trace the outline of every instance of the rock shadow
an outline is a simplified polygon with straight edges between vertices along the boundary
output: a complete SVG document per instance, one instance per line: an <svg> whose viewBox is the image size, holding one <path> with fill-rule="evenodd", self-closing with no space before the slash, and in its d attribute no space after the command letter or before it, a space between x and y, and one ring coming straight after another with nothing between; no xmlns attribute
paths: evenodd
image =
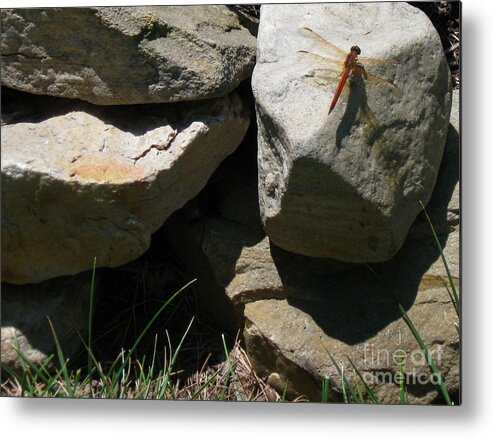
<svg viewBox="0 0 493 437"><path fill-rule="evenodd" d="M363 79L353 73L348 81L349 90L348 95L347 102L342 119L338 125L336 132L336 149L341 150L343 139L349 136L354 125L359 122L358 116L362 111L365 113L370 110L368 106L368 98L365 85Z"/></svg>
<svg viewBox="0 0 493 437"><path fill-rule="evenodd" d="M214 99L207 101L164 103L156 103L133 105L117 105L107 106L95 105L82 100L40 95L36 95L3 87L1 91L2 105L2 124L31 123L39 123L54 117L61 116L74 111L82 111L99 119L105 123L114 126L120 130L140 137L151 130L167 125L179 131L189 126L192 121L207 121L224 110L224 99Z"/></svg>
<svg viewBox="0 0 493 437"><path fill-rule="evenodd" d="M388 195L396 197L399 203L393 207L404 210L393 219L378 202L373 202L362 194L362 182L357 186L347 177L324 163L310 156L305 156L295 160L290 171L289 187L283 195L281 202L282 213L267 219L266 223L267 233L274 242L281 241L285 250L295 253L309 250L310 255L317 258L338 256L338 258L363 262L367 259L380 260L390 252L394 252L402 243L403 234L400 230L404 225L397 220L406 220L410 213L415 212L416 206L404 201L395 191L400 188L392 184L389 177L385 182L389 184Z"/></svg>
<svg viewBox="0 0 493 437"><path fill-rule="evenodd" d="M449 125L446 143L436 183L430 200L426 206L426 210L430 217L437 233L440 234L450 232L450 227L459 224L459 201L458 184L460 180L460 137L459 133L455 127L450 124ZM410 233L410 237L417 238L424 234L429 235L429 225L424 213L420 213L412 227ZM457 198L452 200L453 195Z"/></svg>
<svg viewBox="0 0 493 437"><path fill-rule="evenodd" d="M301 310L310 316L327 335L351 345L363 342L374 336L388 325L401 317L397 302L407 310L411 308L421 287L426 287L424 275L441 256L432 235L431 229L422 212L413 225L406 241L394 258L388 262L365 265L343 263L328 259L312 258L287 252L271 244L271 254L282 282L289 304ZM446 247L450 231L458 222L458 210L456 223L450 206L452 197L459 181L460 165L460 154L459 133L450 124L448 138L435 189L427 208L439 237L442 248Z"/></svg>
<svg viewBox="0 0 493 437"><path fill-rule="evenodd" d="M271 252L283 284L289 304L308 314L327 335L351 345L363 342L374 336L388 325L401 317L401 313L398 307L399 302L407 310L412 306L416 298L423 275L439 257L439 252L431 239L425 242L406 244L391 262L385 263L352 266L328 260L309 259L288 253L272 245ZM442 245L446 245L446 236L440 240ZM421 256L413 256L417 251Z"/></svg>
<svg viewBox="0 0 493 437"><path fill-rule="evenodd" d="M260 216L257 183L257 173L255 140L257 133L253 122L238 149L225 160L212 175L204 189L193 199L168 219L162 229L167 241L171 248L184 265L190 278L197 278L195 285L199 290L199 298L206 313L211 314L214 320L223 328L233 333L240 327L243 318L224 291L237 274L237 264L243 250L255 246L266 237L260 221Z"/></svg>

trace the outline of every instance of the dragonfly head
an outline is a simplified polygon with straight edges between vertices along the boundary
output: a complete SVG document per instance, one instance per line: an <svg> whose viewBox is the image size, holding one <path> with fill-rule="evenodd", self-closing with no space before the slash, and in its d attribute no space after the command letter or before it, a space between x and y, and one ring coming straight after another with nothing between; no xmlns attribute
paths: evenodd
<svg viewBox="0 0 493 437"><path fill-rule="evenodd" d="M355 45L351 47L350 51L353 55L357 55L356 56L361 54L361 51L360 47Z"/></svg>

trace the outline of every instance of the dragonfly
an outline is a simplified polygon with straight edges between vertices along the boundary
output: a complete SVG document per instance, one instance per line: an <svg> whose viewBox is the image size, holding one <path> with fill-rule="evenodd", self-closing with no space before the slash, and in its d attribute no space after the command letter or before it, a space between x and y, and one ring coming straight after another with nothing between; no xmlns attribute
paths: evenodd
<svg viewBox="0 0 493 437"><path fill-rule="evenodd" d="M300 33L314 41L317 45L333 57L328 57L320 55L304 50L299 50L298 53L311 59L312 61L321 63L327 66L331 64L341 70L340 78L329 108L328 115L332 112L336 105L348 79L353 75L358 76L366 80L382 83L389 86L398 91L398 87L392 81L376 75L367 72L364 65L396 66L403 63L395 60L383 60L366 57L359 57L361 50L359 46L355 45L351 47L349 53L347 53L308 27L301 27Z"/></svg>

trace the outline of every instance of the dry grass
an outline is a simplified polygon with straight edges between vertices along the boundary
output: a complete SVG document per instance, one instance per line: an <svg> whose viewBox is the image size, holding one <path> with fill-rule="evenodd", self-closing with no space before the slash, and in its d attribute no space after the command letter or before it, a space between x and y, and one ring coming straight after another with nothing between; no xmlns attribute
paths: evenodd
<svg viewBox="0 0 493 437"><path fill-rule="evenodd" d="M254 371L246 353L239 341L236 341L233 348L222 362L209 364L212 355L208 356L202 367L196 371L183 377L184 372L180 370L171 374L169 387L163 392L163 383L166 378L165 372L156 378L152 378L152 371L139 361L129 360L117 390L119 398L132 399L222 400L227 401L261 401L276 402L281 400L279 394L265 383ZM69 395L66 389L67 381L61 376L49 380L54 387L46 392L47 384L40 381L33 384L32 393L28 394L22 382L28 378L34 380L36 375L33 369L26 368L24 375L17 379L9 377L3 380L1 386L3 396L16 397L24 396L65 397ZM112 377L106 374L106 379L98 377L89 382L77 383L77 377L72 376L71 381L76 398L110 398L107 386L110 380L113 384ZM96 364L97 368L102 368L101 364Z"/></svg>
<svg viewBox="0 0 493 437"><path fill-rule="evenodd" d="M256 374L238 337L225 334L201 313L193 285L188 286L171 300L169 290L176 289L186 281L185 275L179 266L172 265L165 252L150 251L147 256L152 258L152 264L145 259L139 268L108 269L99 272L102 277L99 283L99 298L93 318L93 338L90 357L84 349L79 357L73 357L66 362L55 355L46 366L37 366L24 360L23 371L9 374L8 369L3 368L1 387L2 395L12 397L51 397L206 400L251 401L280 401L281 397ZM156 264L163 272L176 271L177 275L165 274L166 280L157 284L151 275L156 273ZM164 305L164 310L155 318L156 310ZM88 344L86 336L81 339L83 344Z"/></svg>

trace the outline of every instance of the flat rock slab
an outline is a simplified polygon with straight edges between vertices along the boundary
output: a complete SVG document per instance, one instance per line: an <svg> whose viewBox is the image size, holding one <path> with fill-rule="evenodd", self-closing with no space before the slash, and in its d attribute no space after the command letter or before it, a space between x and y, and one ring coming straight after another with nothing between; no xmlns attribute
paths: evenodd
<svg viewBox="0 0 493 437"><path fill-rule="evenodd" d="M53 279L40 284L20 285L2 284L1 305L2 324L1 329L1 363L8 365L13 371L21 371L26 364L20 356L19 352L32 363L37 366L41 366L52 354L56 357L56 345L50 321L62 348L65 358L72 358L85 348L80 338L85 339L87 335L89 302L92 276L91 271L77 275ZM46 367L50 368L57 362L55 358Z"/></svg>
<svg viewBox="0 0 493 437"><path fill-rule="evenodd" d="M432 376L424 356L410 330L402 319L395 320L376 334L361 338L358 343L349 344L340 338L321 321L324 316L332 317L329 325L334 327L338 323L346 327L353 322L371 324L369 320L361 321L369 315L334 318L334 311L323 312L320 307L324 304L326 310L335 304L328 299L316 303L319 309L284 300L259 301L248 304L245 309L246 323L244 333L249 357L257 373L266 378L268 383L291 398L303 395L314 402L322 400L321 389L323 379L327 379L331 388L330 398L335 401L342 401L341 375L332 363L330 356L335 360L352 386L359 385L364 392L363 384L350 364L349 357L374 393L380 403L399 404L399 359L404 361L404 379L410 403L429 404L441 398L436 378ZM443 289L419 292L413 305L408 314L421 334L440 370L441 374L450 393L456 394L460 388L458 350L457 318L447 292ZM368 301L358 301L358 307L362 312ZM381 307L375 315L381 315L390 309ZM387 302L379 299L380 304Z"/></svg>
<svg viewBox="0 0 493 437"><path fill-rule="evenodd" d="M250 76L255 62L256 40L240 23L237 15L223 5L198 5L192 6L70 8L1 9L1 55L2 85L32 93L80 99L103 105L169 102L220 97L229 93L243 80Z"/></svg>
<svg viewBox="0 0 493 437"><path fill-rule="evenodd" d="M415 218L430 198L437 176L446 139L452 94L450 74L438 35L426 16L419 10L403 3L267 5L262 7L258 39L258 58L252 79L259 129L259 196L261 217L267 233L273 243L291 252L314 257L328 257L347 262L382 262L391 259L401 247ZM329 60L342 59L354 43L362 48L361 60L369 76L367 81L353 74L334 111L328 116L329 105L338 81L342 66ZM364 56L400 62L396 64L376 64L362 58ZM322 41L322 37L340 47L341 53ZM321 37L317 37L302 27L309 27Z"/></svg>
<svg viewBox="0 0 493 437"><path fill-rule="evenodd" d="M16 284L40 282L49 278L75 273L91 268L95 256L99 267L114 267L133 260L148 249L151 234L160 227L169 216L200 191L220 162L236 148L241 141L249 123L248 111L236 94L200 104L154 105L138 107L103 108L86 104L36 122L8 124L2 127L2 280Z"/></svg>

